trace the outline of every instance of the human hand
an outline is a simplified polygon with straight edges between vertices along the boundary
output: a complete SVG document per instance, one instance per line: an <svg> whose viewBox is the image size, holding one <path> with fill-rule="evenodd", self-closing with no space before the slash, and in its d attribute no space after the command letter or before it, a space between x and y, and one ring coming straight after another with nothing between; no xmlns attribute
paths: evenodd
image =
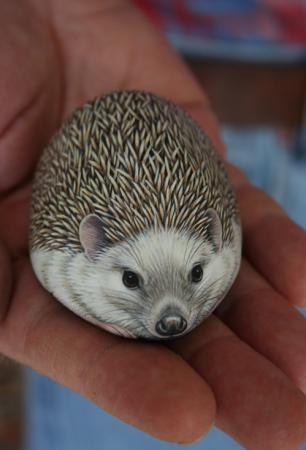
<svg viewBox="0 0 306 450"><path fill-rule="evenodd" d="M291 222L271 199L250 185L237 169L229 168L237 190L245 235L244 242L245 256L240 275L230 294L231 305L221 318L214 315L190 334L167 345L130 341L109 334L87 323L63 307L41 288L30 267L27 250L28 210L33 169L40 152L52 134L72 110L94 96L118 89L145 89L170 98L187 110L207 132L221 152L222 145L218 136L217 125L204 94L183 64L161 37L127 1L38 0L6 1L1 7L1 63L0 94L2 101L0 115L0 284L0 352L77 391L117 417L161 439L179 442L190 442L201 437L214 422L248 449L296 449L306 438L306 401L302 392L306 390L305 321L290 304L306 304L305 262L306 234Z"/></svg>

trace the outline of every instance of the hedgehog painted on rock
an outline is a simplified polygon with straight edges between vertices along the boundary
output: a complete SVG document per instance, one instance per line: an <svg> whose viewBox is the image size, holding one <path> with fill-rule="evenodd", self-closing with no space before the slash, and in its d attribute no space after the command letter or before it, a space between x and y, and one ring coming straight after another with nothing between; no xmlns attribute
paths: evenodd
<svg viewBox="0 0 306 450"><path fill-rule="evenodd" d="M137 91L122 91L99 97L77 109L56 134L42 154L35 175L32 198L30 232L30 252L33 268L41 284L69 309L90 322L116 334L128 337L154 339L174 337L187 333L208 317L226 295L239 270L241 255L241 228L235 197L222 163L204 132L185 112L171 102L149 93Z"/></svg>

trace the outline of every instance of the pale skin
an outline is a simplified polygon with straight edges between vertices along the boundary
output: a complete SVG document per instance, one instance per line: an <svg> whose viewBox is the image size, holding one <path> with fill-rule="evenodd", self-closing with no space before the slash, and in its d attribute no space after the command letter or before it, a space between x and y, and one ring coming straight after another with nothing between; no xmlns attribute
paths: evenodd
<svg viewBox="0 0 306 450"><path fill-rule="evenodd" d="M213 316L192 333L167 345L137 342L114 336L87 323L64 308L40 287L30 267L27 250L28 209L32 174L38 156L52 134L73 109L94 96L117 89L145 89L170 98L186 109L209 134L219 151L223 151L216 121L205 94L179 58L160 35L129 3L124 1L40 0L15 0L1 4L0 119L0 351L5 355L37 370L80 393L110 413L160 439L185 443L200 439L214 422L247 449L297 449L306 439L306 360L305 353L306 331L305 319L294 310L293 305L306 305L306 233L296 226L270 198L250 185L245 177L235 168L229 169L238 194L243 223L245 256L239 278L230 294L231 306L223 316Z"/></svg>

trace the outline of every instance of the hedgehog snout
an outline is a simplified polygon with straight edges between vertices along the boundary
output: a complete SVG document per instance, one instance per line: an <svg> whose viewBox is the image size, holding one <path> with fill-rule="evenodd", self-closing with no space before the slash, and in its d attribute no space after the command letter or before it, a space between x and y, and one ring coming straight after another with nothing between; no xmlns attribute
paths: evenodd
<svg viewBox="0 0 306 450"><path fill-rule="evenodd" d="M169 337L176 336L182 334L186 330L189 325L189 318L187 312L177 304L173 304L171 301L172 304L168 305L160 310L155 319L154 324L154 331L157 336L162 337Z"/></svg>
<svg viewBox="0 0 306 450"><path fill-rule="evenodd" d="M167 314L169 315L164 315L156 324L155 329L158 334L162 336L172 336L180 334L186 330L187 326L187 322L185 318L180 315L174 314Z"/></svg>

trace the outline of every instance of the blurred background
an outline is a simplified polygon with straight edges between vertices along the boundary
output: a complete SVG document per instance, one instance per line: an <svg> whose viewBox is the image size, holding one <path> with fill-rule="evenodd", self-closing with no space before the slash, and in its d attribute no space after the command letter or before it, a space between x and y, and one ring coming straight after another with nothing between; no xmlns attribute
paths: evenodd
<svg viewBox="0 0 306 450"><path fill-rule="evenodd" d="M134 2L167 37L183 56L207 92L221 125L222 136L227 147L228 157L245 171L254 183L268 192L283 205L292 219L306 229L306 0L169 0L135 0ZM74 409L81 409L84 414L91 414L101 418L101 412L95 411L95 407L71 392L29 370L22 372L18 366L6 360L0 360L0 450L23 450L27 445L27 450L48 450L39 444L41 436L33 430L57 426L68 433L81 428L73 414ZM215 428L204 441L207 450L240 449L238 445L225 436ZM103 413L103 418L115 432L122 426L127 433L135 433ZM107 443L99 448L117 449L130 448L119 442L114 446ZM93 449L88 435L80 449ZM54 442L50 449L70 450L69 444L58 447ZM174 446L166 444L153 448L170 449ZM195 445L187 448L203 448L203 444ZM142 443L141 433L134 442ZM61 408L60 419L57 412ZM42 417L46 418L42 426Z"/></svg>

